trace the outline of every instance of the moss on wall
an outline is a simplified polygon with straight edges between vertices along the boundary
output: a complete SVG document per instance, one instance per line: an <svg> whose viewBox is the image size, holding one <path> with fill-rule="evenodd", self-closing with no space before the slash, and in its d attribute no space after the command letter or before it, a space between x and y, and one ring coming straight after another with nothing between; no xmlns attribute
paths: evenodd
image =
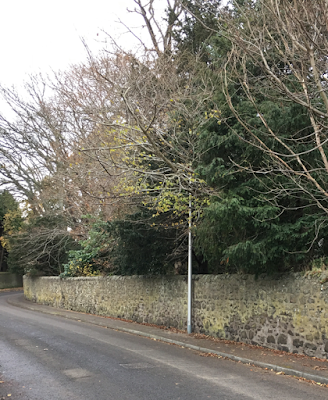
<svg viewBox="0 0 328 400"><path fill-rule="evenodd" d="M193 331L218 337L265 346L276 349L320 357L327 357L328 351L328 285L326 276L315 277L292 274L274 277L262 276L256 280L250 275L198 275L193 277ZM55 277L24 278L24 292L27 299L40 303L73 310L134 320L186 329L187 305L187 279L183 276L138 276L128 277L115 276L111 277L77 278L62 279Z"/></svg>

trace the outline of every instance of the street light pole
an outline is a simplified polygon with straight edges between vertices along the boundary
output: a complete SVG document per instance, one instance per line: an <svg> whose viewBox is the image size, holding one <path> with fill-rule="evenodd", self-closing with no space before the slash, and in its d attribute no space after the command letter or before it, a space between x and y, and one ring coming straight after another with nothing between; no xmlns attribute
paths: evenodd
<svg viewBox="0 0 328 400"><path fill-rule="evenodd" d="M187 328L187 332L188 334L192 333L192 237L191 233L192 221L192 210L191 193L189 193L189 222L188 243L188 309Z"/></svg>

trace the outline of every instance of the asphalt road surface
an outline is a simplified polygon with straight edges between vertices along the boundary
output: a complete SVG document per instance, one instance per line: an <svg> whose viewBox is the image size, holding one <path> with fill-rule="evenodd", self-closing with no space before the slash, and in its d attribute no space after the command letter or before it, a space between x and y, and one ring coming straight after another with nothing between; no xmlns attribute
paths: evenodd
<svg viewBox="0 0 328 400"><path fill-rule="evenodd" d="M5 299L12 294L0 293L0 378L4 383L0 384L0 398L23 400L82 400L86 399L107 400L194 400L212 399L227 400L264 400L268 399L291 400L328 399L328 389L309 384L290 377L280 375L260 369L213 357L203 357L198 353L191 350L141 337L108 329L93 325L25 310L9 305Z"/></svg>

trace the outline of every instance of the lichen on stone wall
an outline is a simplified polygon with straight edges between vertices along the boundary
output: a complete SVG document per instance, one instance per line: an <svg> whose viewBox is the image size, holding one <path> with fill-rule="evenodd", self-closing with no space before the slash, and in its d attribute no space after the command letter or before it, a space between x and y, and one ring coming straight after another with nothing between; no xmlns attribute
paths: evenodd
<svg viewBox="0 0 328 400"><path fill-rule="evenodd" d="M256 281L252 275L198 275L193 277L193 331L217 337L259 345L280 350L326 358L328 353L328 281L327 277L296 274L291 274L272 277L260 276ZM137 321L186 329L187 303L187 280L185 276L135 276L129 277L113 276L111 277L86 277L62 279L58 277L24 277L24 291L26 298L36 302L72 310L122 318Z"/></svg>

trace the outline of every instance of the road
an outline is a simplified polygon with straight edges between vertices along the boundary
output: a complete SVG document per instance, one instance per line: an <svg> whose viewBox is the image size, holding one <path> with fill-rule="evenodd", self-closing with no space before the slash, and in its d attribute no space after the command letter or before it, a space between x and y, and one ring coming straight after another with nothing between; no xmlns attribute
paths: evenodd
<svg viewBox="0 0 328 400"><path fill-rule="evenodd" d="M246 400L286 399L291 400L328 399L328 389L309 384L290 377L282 376L256 368L213 357L203 357L194 351L141 337L108 329L85 323L25 310L9 305L6 301L7 297L16 294L0 293L0 373L5 384L0 385L0 396L17 400L82 400L86 399L137 400L189 400L193 399Z"/></svg>

